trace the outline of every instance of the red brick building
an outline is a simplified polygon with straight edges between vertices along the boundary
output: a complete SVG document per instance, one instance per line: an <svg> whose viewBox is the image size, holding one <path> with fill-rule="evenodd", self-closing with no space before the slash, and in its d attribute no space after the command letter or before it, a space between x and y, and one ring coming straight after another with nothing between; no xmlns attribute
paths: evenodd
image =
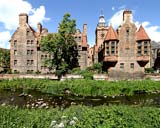
<svg viewBox="0 0 160 128"><path fill-rule="evenodd" d="M151 53L150 39L144 29L142 25L140 27L137 31L137 29L132 19L132 12L129 10L125 10L123 13L123 18L122 22L116 31L113 28L111 24L107 30L107 26L105 30L102 26L100 30L101 34L97 33L97 28L96 31L96 41L95 50L98 54L98 62L102 62L103 64L103 70L104 70L108 71L109 75L113 77L121 77L125 78L130 77L136 77L143 76L144 72L144 67L148 64L150 63L150 51ZM104 38L101 38L104 36L100 35L105 31Z"/></svg>

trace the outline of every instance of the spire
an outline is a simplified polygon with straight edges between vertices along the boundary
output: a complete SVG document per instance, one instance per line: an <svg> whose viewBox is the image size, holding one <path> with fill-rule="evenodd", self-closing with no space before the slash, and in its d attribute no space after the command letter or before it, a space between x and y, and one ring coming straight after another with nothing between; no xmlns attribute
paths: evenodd
<svg viewBox="0 0 160 128"><path fill-rule="evenodd" d="M150 39L147 34L142 25L141 25L139 29L136 34L137 41L144 40L150 40Z"/></svg>
<svg viewBox="0 0 160 128"><path fill-rule="evenodd" d="M117 34L114 30L111 24L106 35L105 40L118 40L118 38Z"/></svg>
<svg viewBox="0 0 160 128"><path fill-rule="evenodd" d="M106 26L106 23L104 17L103 11L102 9L100 15L99 19L98 26Z"/></svg>

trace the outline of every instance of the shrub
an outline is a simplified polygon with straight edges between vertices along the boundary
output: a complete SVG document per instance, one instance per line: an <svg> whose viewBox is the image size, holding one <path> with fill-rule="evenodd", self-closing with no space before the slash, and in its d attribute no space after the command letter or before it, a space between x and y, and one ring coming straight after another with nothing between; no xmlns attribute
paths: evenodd
<svg viewBox="0 0 160 128"><path fill-rule="evenodd" d="M154 69L152 68L145 68L145 72L148 73L154 73Z"/></svg>

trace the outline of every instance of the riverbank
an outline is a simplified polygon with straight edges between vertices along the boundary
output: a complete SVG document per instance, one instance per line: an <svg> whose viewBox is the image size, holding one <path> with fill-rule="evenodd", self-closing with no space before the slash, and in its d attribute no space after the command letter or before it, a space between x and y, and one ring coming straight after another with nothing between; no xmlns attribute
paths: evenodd
<svg viewBox="0 0 160 128"><path fill-rule="evenodd" d="M130 96L136 94L142 94L149 93L147 94L156 93L160 93L160 85L158 81L146 80L142 80L122 81L105 81L85 80L72 80L58 81L54 81L47 79L14 79L10 80L0 80L0 90L7 89L14 90L12 91L19 89L23 89L24 93L27 93L27 90L35 90L45 93L61 96L66 95L85 96L124 96L122 95Z"/></svg>

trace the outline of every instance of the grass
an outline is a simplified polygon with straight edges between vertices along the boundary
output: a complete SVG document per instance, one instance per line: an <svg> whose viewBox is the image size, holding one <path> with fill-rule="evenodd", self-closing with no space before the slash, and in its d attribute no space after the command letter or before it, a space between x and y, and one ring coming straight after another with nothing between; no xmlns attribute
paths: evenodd
<svg viewBox="0 0 160 128"><path fill-rule="evenodd" d="M71 91L72 94L84 96L104 96L129 95L133 95L138 92L151 93L155 92L159 93L160 91L160 83L157 81L146 80L132 81L119 81L115 82L107 81L84 80L74 80L58 81L54 81L46 79L16 79L12 80L1 80L0 83L0 90L7 89L15 90L21 88L24 90L31 89L35 89L40 91L44 93L46 93L58 95L63 95L65 90L67 89Z"/></svg>
<svg viewBox="0 0 160 128"><path fill-rule="evenodd" d="M71 107L64 110L59 109L61 108L47 109L20 109L16 107L8 106L0 106L0 128L51 128L50 126L52 121L56 121L59 125L62 121L62 117L66 118L65 123L63 120L65 127L66 128L119 128L130 128L128 127L137 128L159 128L160 126L160 108L148 107L143 107L119 106L101 106L97 107L75 106L71 106ZM72 117L76 117L78 119L74 125L74 126L69 123L74 118Z"/></svg>

